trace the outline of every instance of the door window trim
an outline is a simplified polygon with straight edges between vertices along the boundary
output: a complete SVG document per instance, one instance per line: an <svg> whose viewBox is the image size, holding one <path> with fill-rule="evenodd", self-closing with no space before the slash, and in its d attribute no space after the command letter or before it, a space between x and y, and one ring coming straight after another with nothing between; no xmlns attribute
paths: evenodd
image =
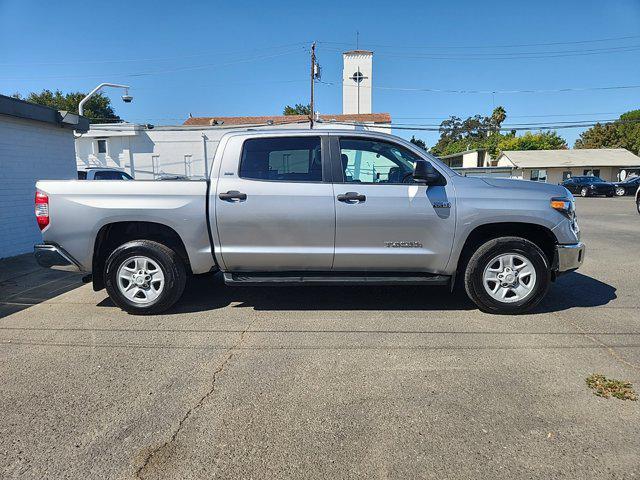
<svg viewBox="0 0 640 480"><path fill-rule="evenodd" d="M332 183L332 175L330 157L329 151L330 151L329 137L320 133L317 135L279 135L249 138L243 139L240 151L240 156L236 173L239 179L247 181L278 183L320 184ZM242 160L246 142L250 140L262 139L285 139L287 138L318 138L320 141L321 152L320 153L321 161L322 179L318 181L292 180L279 180L252 178L245 177L241 175Z"/></svg>

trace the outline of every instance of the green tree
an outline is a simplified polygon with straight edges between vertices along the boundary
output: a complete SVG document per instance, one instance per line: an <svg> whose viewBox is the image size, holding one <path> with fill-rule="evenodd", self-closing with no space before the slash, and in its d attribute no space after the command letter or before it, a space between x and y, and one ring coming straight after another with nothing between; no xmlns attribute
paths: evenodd
<svg viewBox="0 0 640 480"><path fill-rule="evenodd" d="M467 150L484 149L494 158L498 156L501 151L506 150L562 149L567 148L566 141L555 132L527 133L520 137L516 136L516 132L513 130L507 133L501 133L502 125L508 116L503 106L498 106L493 111L490 117L476 115L463 120L458 117L453 116L441 123L440 128L440 137L437 143L430 151L436 155L442 156L457 153Z"/></svg>
<svg viewBox="0 0 640 480"><path fill-rule="evenodd" d="M412 136L411 140L410 138L410 142L422 149L427 150L427 148L426 144L423 140L415 138L415 136Z"/></svg>
<svg viewBox="0 0 640 480"><path fill-rule="evenodd" d="M484 117L480 115L476 115L463 120L459 117L453 116L442 122L439 129L440 137L437 143L432 149L432 153L439 155L446 155L452 153L457 153L469 149L484 148L485 140L495 134L499 134L501 126L507 116L504 107L498 106L493 111L490 117Z"/></svg>
<svg viewBox="0 0 640 480"><path fill-rule="evenodd" d="M561 137L554 131L548 131L535 133L527 132L522 136L503 136L498 143L498 151L513 150L538 150L561 149L567 149L568 147L565 139Z"/></svg>
<svg viewBox="0 0 640 480"><path fill-rule="evenodd" d="M38 104L61 110L78 113L78 106L80 102L86 95L86 93L78 92L72 92L65 94L59 90L53 91L46 89L39 93L31 92L25 99L18 93L12 95L16 98L23 99L29 102ZM84 104L84 116L88 118L91 123L112 123L121 121L120 117L116 115L111 106L110 99L101 93L96 93Z"/></svg>
<svg viewBox="0 0 640 480"><path fill-rule="evenodd" d="M311 109L310 104L305 105L301 104L296 104L292 107L288 105L284 106L283 115L311 115Z"/></svg>
<svg viewBox="0 0 640 480"><path fill-rule="evenodd" d="M640 110L632 110L621 115L619 119L611 123L603 124L599 123L582 133L579 138L575 143L575 148L624 148L636 154L640 154Z"/></svg>

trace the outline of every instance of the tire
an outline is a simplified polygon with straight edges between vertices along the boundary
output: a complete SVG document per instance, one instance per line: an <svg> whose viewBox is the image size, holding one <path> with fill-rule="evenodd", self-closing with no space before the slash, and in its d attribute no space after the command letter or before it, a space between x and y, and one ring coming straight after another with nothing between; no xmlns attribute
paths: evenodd
<svg viewBox="0 0 640 480"><path fill-rule="evenodd" d="M638 214L640 214L640 199L639 197L636 201L636 203Z"/></svg>
<svg viewBox="0 0 640 480"><path fill-rule="evenodd" d="M626 193L625 188L621 187L617 187L615 191L616 195L619 196L624 196Z"/></svg>
<svg viewBox="0 0 640 480"><path fill-rule="evenodd" d="M589 191L586 187L582 187L580 193L582 197L588 197L589 195Z"/></svg>
<svg viewBox="0 0 640 480"><path fill-rule="evenodd" d="M175 304L181 296L184 290L187 276L184 263L175 251L160 243L148 240L135 240L124 244L113 251L107 260L104 275L105 286L111 300L123 310L131 314L145 315L161 313Z"/></svg>
<svg viewBox="0 0 640 480"><path fill-rule="evenodd" d="M543 299L547 292L551 281L551 274L548 261L543 251L535 244L525 239L518 237L502 237L488 241L477 249L468 262L464 274L464 285L468 296L478 307L482 312L497 314L521 314L533 308ZM508 287L502 287L497 277L501 273L505 282L512 281ZM512 277L514 269L520 273L525 272L520 278ZM497 300L505 290L507 291L505 300ZM512 257L513 261L498 261L499 257L506 258ZM495 282L486 279L495 274L496 278ZM495 294L490 294L488 289L496 290ZM496 273L496 267L504 269Z"/></svg>

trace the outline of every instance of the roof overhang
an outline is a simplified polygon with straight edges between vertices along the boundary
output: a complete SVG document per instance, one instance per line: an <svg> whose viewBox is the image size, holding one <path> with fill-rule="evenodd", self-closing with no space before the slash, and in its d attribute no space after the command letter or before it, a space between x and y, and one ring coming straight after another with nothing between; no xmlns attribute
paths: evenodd
<svg viewBox="0 0 640 480"><path fill-rule="evenodd" d="M0 95L0 115L4 115L13 117L45 123L82 132L86 132L89 128L89 122L87 118L71 113L64 111L59 111L55 109L11 97Z"/></svg>

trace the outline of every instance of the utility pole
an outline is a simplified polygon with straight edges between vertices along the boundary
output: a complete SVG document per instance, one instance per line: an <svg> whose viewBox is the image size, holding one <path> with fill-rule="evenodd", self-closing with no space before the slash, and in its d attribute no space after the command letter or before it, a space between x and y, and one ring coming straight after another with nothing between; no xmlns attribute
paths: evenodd
<svg viewBox="0 0 640 480"><path fill-rule="evenodd" d="M311 60L310 79L311 83L310 90L310 128L313 129L315 112L314 107L314 84L316 73L316 59L315 52L316 42L313 42L311 49Z"/></svg>

